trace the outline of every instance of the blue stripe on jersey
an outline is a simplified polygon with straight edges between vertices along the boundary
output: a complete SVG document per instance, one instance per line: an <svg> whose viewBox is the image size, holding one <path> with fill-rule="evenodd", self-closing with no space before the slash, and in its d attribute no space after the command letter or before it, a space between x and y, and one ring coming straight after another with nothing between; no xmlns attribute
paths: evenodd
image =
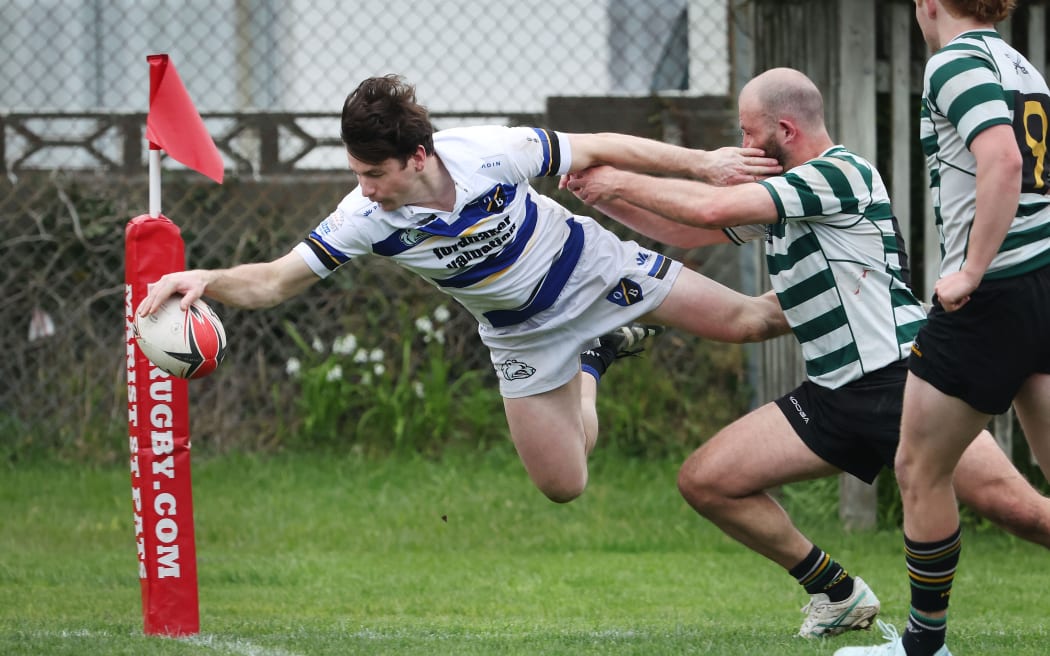
<svg viewBox="0 0 1050 656"><path fill-rule="evenodd" d="M512 310L495 310L484 313L484 317L495 327L504 327L520 323L549 308L554 304L575 268L584 247L583 227L570 217L566 222L570 229L570 233L559 255L529 301L518 309Z"/></svg>
<svg viewBox="0 0 1050 656"><path fill-rule="evenodd" d="M421 243L430 237L429 234L417 229L401 229L394 232L383 240L372 245L372 251L377 255L391 257L402 253Z"/></svg>
<svg viewBox="0 0 1050 656"><path fill-rule="evenodd" d="M418 227L417 229L430 234L448 237L458 237L468 229L483 220L493 215L502 213L514 201L518 186L511 184L497 185L481 196L466 205L459 213L459 217L450 225L437 218L426 224Z"/></svg>
<svg viewBox="0 0 1050 656"><path fill-rule="evenodd" d="M316 231L312 231L307 238L304 239L304 243L310 248L326 268L333 271L343 264L350 260L351 258L327 243Z"/></svg>
<svg viewBox="0 0 1050 656"><path fill-rule="evenodd" d="M484 260L461 273L442 280L434 280L441 287L461 288L470 286L479 282L491 275L503 270L515 263L532 237L536 228L538 211L536 205L529 196L525 198L525 216L512 241L500 250L490 255ZM477 243L480 248L485 243Z"/></svg>

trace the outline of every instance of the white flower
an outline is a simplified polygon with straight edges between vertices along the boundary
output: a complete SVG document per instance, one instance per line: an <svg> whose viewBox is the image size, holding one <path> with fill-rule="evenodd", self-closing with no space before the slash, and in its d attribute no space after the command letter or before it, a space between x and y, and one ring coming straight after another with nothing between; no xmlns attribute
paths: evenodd
<svg viewBox="0 0 1050 656"><path fill-rule="evenodd" d="M445 305L440 305L434 310L433 315L435 320L439 323L444 323L448 321L451 317L451 313Z"/></svg>
<svg viewBox="0 0 1050 656"><path fill-rule="evenodd" d="M340 365L336 364L327 372L326 377L326 382L334 382L342 379L344 374Z"/></svg>
<svg viewBox="0 0 1050 656"><path fill-rule="evenodd" d="M382 349L376 348L370 352L369 357L370 362L381 362L384 358L384 353Z"/></svg>
<svg viewBox="0 0 1050 656"><path fill-rule="evenodd" d="M433 325L431 321L428 317L420 317L415 320L415 327L418 332L428 335L433 331Z"/></svg>
<svg viewBox="0 0 1050 656"><path fill-rule="evenodd" d="M381 363L376 363L373 368L374 373L378 376L382 376L385 372L385 365Z"/></svg>
<svg viewBox="0 0 1050 656"><path fill-rule="evenodd" d="M367 371L361 376L360 383L364 385L371 385L372 381L372 373Z"/></svg>
<svg viewBox="0 0 1050 656"><path fill-rule="evenodd" d="M332 352L341 355L349 355L355 352L357 345L356 335L348 334L341 337L337 337L334 341L332 347Z"/></svg>
<svg viewBox="0 0 1050 656"><path fill-rule="evenodd" d="M425 395L425 391L423 383L419 381L414 381L412 384L412 388L415 394L418 398L423 399Z"/></svg>
<svg viewBox="0 0 1050 656"><path fill-rule="evenodd" d="M287 360L285 368L287 375L295 377L299 375L301 368L301 363L299 359L294 357L292 357Z"/></svg>
<svg viewBox="0 0 1050 656"><path fill-rule="evenodd" d="M445 337L444 333L442 329L439 329L433 332L433 337L438 343L443 345L445 342Z"/></svg>
<svg viewBox="0 0 1050 656"><path fill-rule="evenodd" d="M368 362L369 355L367 350L362 348L355 353L353 358L353 362L358 363L364 363Z"/></svg>
<svg viewBox="0 0 1050 656"><path fill-rule="evenodd" d="M323 342L318 337L314 337L311 345L314 350L319 353L323 353L325 350L325 346Z"/></svg>

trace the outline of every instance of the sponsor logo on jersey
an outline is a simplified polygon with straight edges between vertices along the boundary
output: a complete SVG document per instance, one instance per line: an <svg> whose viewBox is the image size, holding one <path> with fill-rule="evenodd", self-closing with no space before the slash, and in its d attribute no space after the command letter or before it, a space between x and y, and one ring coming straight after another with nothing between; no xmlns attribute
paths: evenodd
<svg viewBox="0 0 1050 656"><path fill-rule="evenodd" d="M649 259L652 253L644 252L638 252L636 255L636 262L638 266L644 266Z"/></svg>
<svg viewBox="0 0 1050 656"><path fill-rule="evenodd" d="M457 269L462 268L475 261L485 258L491 253L503 247L514 235L518 226L508 217L504 217L498 224L491 229L461 236L457 241L453 242L446 240L446 245L438 246L432 249L434 256L441 260L452 257L450 261L444 263L447 269Z"/></svg>
<svg viewBox="0 0 1050 656"><path fill-rule="evenodd" d="M344 221L344 217L343 212L339 209L337 209L323 220L318 228L317 232L320 234L325 235L332 233L341 227Z"/></svg>
<svg viewBox="0 0 1050 656"><path fill-rule="evenodd" d="M639 284L627 278L623 278L619 282L607 296L606 299L611 302L624 307L631 305L644 299L644 294Z"/></svg>
<svg viewBox="0 0 1050 656"><path fill-rule="evenodd" d="M1008 54L1007 57L1011 62L1014 66L1016 73L1020 73L1025 75L1029 75L1029 70L1025 67L1020 55L1018 54L1015 58L1011 58Z"/></svg>
<svg viewBox="0 0 1050 656"><path fill-rule="evenodd" d="M535 374L536 370L535 368L519 360L513 359L498 364L498 365L503 376L506 380L511 381L528 378Z"/></svg>

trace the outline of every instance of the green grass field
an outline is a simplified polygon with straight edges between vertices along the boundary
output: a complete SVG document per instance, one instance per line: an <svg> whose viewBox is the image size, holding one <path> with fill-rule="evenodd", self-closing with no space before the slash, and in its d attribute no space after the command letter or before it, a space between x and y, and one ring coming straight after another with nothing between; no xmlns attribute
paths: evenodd
<svg viewBox="0 0 1050 656"><path fill-rule="evenodd" d="M0 655L220 654L264 656L359 654L535 655L540 654L831 654L839 645L875 643L880 636L869 631L824 641L794 639L806 596L787 574L728 539L685 507L674 487L676 464L596 458L589 491L572 505L556 506L534 491L509 447L493 455L448 457L441 463L419 459L370 460L322 456L228 457L200 460L193 465L201 616L201 635L179 640L143 636L127 469L86 469L50 463L6 468L0 475ZM1046 551L993 531L968 531L953 603L949 642L954 654L1044 655L1047 651L1050 577ZM832 517L806 515L799 521L810 536L874 588L883 602L883 619L903 625L907 596L900 535L895 532L841 534Z"/></svg>

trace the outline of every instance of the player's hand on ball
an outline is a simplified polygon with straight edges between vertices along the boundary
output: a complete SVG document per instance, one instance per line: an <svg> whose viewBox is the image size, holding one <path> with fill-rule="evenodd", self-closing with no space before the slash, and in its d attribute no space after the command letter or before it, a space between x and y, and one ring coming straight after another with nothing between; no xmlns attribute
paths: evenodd
<svg viewBox="0 0 1050 656"><path fill-rule="evenodd" d="M151 315L136 317L133 323L133 332L139 348L155 366L174 376L187 379L204 377L213 372L224 359L227 341L223 324L217 314L201 299L196 300L185 310L179 305L186 300L170 295Z"/></svg>
<svg viewBox="0 0 1050 656"><path fill-rule="evenodd" d="M203 272L194 270L175 272L164 275L157 281L149 286L149 292L140 304L137 313L142 317L148 316L156 312L167 299L177 294L181 295L180 308L184 311L188 310L193 303L202 297L207 285Z"/></svg>

